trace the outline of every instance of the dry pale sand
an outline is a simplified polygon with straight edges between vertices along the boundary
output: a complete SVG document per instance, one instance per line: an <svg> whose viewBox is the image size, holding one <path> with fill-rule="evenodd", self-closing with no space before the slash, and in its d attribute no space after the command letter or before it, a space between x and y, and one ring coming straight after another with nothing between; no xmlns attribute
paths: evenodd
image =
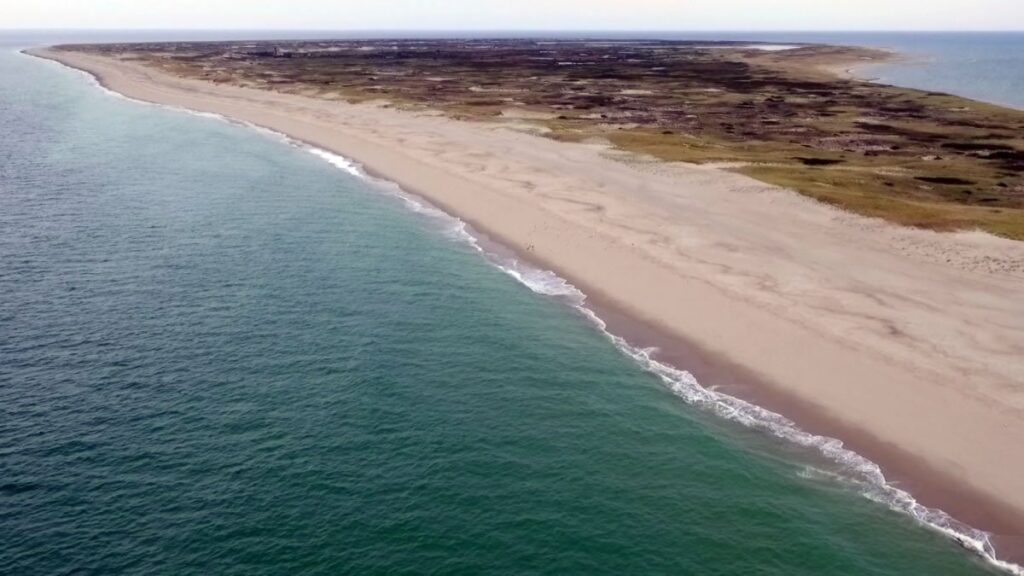
<svg viewBox="0 0 1024 576"><path fill-rule="evenodd" d="M849 214L719 168L649 162L615 153L602 146L559 143L499 124L467 123L368 105L355 105L178 78L134 64L77 53L51 52L47 55L96 75L107 87L138 99L218 113L264 126L351 158L470 222L475 228L575 283L627 333L662 344L665 357L690 362L705 386L722 385L734 393L768 403L813 431L838 435L914 488L924 501L997 534L1001 551L1019 559L1024 531L1024 244L973 232L942 234L903 228Z"/></svg>

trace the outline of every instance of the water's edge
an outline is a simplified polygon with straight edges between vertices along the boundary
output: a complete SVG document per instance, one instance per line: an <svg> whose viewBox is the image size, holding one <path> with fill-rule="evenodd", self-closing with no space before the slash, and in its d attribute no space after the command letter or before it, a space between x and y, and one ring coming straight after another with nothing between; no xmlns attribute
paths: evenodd
<svg viewBox="0 0 1024 576"><path fill-rule="evenodd" d="M991 105L1014 110L1024 110L1021 105L992 98L982 98L978 96L942 89L933 89L896 82L892 79L879 74L889 68L904 65L924 67L935 61L936 56L921 54L916 54L893 48L886 48L868 47L890 53L889 58L879 61L871 61L855 62L836 70L837 75L853 80L886 86L893 86L904 89L922 92L940 92L968 100L972 100Z"/></svg>
<svg viewBox="0 0 1024 576"><path fill-rule="evenodd" d="M554 272L527 264L502 245L500 250L491 249L467 223L385 179L369 175L356 161L295 139L283 133L223 115L134 99L105 87L93 73L20 49L21 54L55 64L84 75L94 86L114 97L243 126L312 154L353 176L359 177L381 192L399 198L406 207L440 224L452 240L469 245L489 263L512 277L535 293L560 300L580 313L622 352L645 370L655 375L670 389L687 403L724 419L801 447L812 449L837 467L838 472L807 468L807 475L825 475L854 488L863 496L888 507L949 538L994 566L1016 576L1024 576L1024 567L1000 559L988 533L958 521L942 510L922 505L909 493L887 481L879 465L844 446L843 442L835 438L808 433L784 416L738 398L704 387L688 372L654 359L655 349L635 346L609 330L606 323L587 304L587 295Z"/></svg>

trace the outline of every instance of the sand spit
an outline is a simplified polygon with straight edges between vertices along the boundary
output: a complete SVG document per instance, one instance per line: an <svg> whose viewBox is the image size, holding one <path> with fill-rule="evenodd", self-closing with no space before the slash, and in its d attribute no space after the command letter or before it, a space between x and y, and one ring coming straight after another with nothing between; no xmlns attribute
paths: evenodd
<svg viewBox="0 0 1024 576"><path fill-rule="evenodd" d="M538 265L555 271L581 289L612 330L641 345L661 348L656 357L691 370L704 385L762 404L793 419L810 432L841 438L912 490L919 500L989 532L1004 558L1024 559L1024 384L1024 244L979 233L944 234L908 229L844 213L795 194L718 168L646 162L626 157L598 144L565 144L494 124L458 122L441 117L178 78L131 63L77 53L48 51L41 54L96 75L106 87L137 99L215 113L265 127L361 162L369 173L382 176L425 198Z"/></svg>

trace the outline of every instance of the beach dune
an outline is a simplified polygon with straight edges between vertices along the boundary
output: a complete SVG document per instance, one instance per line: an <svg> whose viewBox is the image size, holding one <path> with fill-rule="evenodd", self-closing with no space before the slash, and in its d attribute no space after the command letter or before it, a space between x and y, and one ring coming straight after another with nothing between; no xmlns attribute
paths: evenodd
<svg viewBox="0 0 1024 576"><path fill-rule="evenodd" d="M1020 560L1024 543L1024 244L976 232L945 234L905 228L848 214L788 191L715 167L662 163L618 153L601 142L567 144L528 134L510 124L460 122L427 113L411 113L371 104L351 104L174 77L138 64L74 52L49 50L36 53L94 74L106 87L137 99L216 113L266 127L361 162L370 173L387 178L468 222L474 229L539 266L553 270L581 289L612 331L640 345L659 347L657 357L694 373L702 384L756 402L791 418L810 432L837 437L875 462L925 504L946 510L962 521L991 532L1002 554Z"/></svg>

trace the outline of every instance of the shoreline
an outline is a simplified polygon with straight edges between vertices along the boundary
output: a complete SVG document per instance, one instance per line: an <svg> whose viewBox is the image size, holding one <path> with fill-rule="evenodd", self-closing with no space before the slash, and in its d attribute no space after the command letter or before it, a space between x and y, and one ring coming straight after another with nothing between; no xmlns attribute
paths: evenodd
<svg viewBox="0 0 1024 576"><path fill-rule="evenodd" d="M913 54L894 49L871 47L874 49L889 53L889 57L876 61L824 67L828 72L845 79L873 84L886 85L887 81L881 76L875 76L864 73L877 68L901 64L906 65L926 66L935 60L933 56L922 54ZM927 88L896 84L896 86L909 90L946 93L958 97L983 103L983 104L1015 110L1024 110L1023 105L991 99L982 99L978 97L945 90L932 90Z"/></svg>
<svg viewBox="0 0 1024 576"><path fill-rule="evenodd" d="M588 306L608 323L609 331L638 346L658 345L664 352L656 357L673 365L687 367L704 385L723 389L732 395L749 400L795 420L812 433L842 438L850 447L879 463L890 477L909 487L923 504L949 511L956 518L995 534L993 541L1002 558L1016 559L1024 556L1023 528L1024 516L1004 503L922 459L907 464L905 457L914 450L906 450L858 427L832 417L835 410L817 405L812 394L801 396L754 372L713 348L692 339L631 306L633 300L607 294L586 270L574 270L565 262L553 261L549 254L540 255L521 237L514 237L505 230L496 230L487 216L501 214L486 210L470 215L456 203L465 199L440 197L431 186L416 186L416 175L364 161L359 155L321 141L308 139L277 126L264 126L315 146L354 158L364 164L368 173L395 182L404 189L428 200L450 214L454 214L495 241L524 256L524 260L545 269L553 270L588 295ZM173 100L176 94L167 85L157 92L172 101L161 101L126 92L129 97L201 110ZM102 71L91 70L79 60L77 65L49 55L44 56L92 74L106 85ZM726 298L713 307L720 313L729 310ZM659 273L655 265L646 271L658 279ZM120 93L124 86L106 86ZM218 110L203 110L237 118ZM263 125L242 116L243 121ZM412 172L425 167L414 165Z"/></svg>
<svg viewBox="0 0 1024 576"><path fill-rule="evenodd" d="M1015 574L1023 573L1018 563L1024 556L1015 537L1000 544L999 532L1018 532L1024 525L1024 519L1008 510L997 500L963 485L910 453L854 427L832 420L811 402L787 393L725 357L700 348L694 343L634 317L610 299L597 296L600 290L589 290L579 281L555 275L583 297L578 303L572 295L566 303L583 314L614 342L619 351L639 363L641 368L657 377L662 376L634 354L649 352L648 360L691 375L701 391L735 400L784 418L792 428L774 432L724 415L681 394L668 382L670 390L696 409L768 436L783 446L798 446L802 450L801 460L817 460L837 468L841 476L858 484L858 493L869 498L893 498L892 490L903 492L924 509L908 509L891 500L880 502L895 512L908 515L927 528L941 532L966 550L997 568ZM507 242L480 231L474 223L453 215L451 209L424 198L419 192L396 184L386 176L357 166L354 172L369 178L371 182L395 185L401 195L409 197L468 227L467 235L490 263L509 274L505 262L512 260L531 269L553 274L553 265L508 248ZM785 433L805 434L816 442L842 438L843 451L860 458L872 454L868 462L886 474L880 485L849 469L850 463L836 461L818 445L810 446L794 443ZM536 294L562 299L568 296L540 291L519 276L510 274ZM314 150L320 149L282 134L291 141ZM704 387L704 382L715 382L714 391ZM973 541L978 535L985 539Z"/></svg>
<svg viewBox="0 0 1024 576"><path fill-rule="evenodd" d="M882 503L897 513L909 515L930 529L943 532L963 548L1011 574L1024 574L1019 565L1024 561L1024 540L1019 535L1024 527L1024 517L995 498L981 492L934 467L915 455L864 430L833 419L812 401L787 392L730 359L636 317L597 289L559 273L550 264L508 248L505 242L480 232L474 222L459 218L476 232L473 236L486 254L510 254L520 262L540 271L552 271L585 296L585 303L572 305L598 323L602 332L614 341L620 340L633 350L650 351L650 360L692 375L701 389L735 399L786 419L794 428L783 432L794 432L814 437L815 441L841 440L843 449L876 465L884 475L884 485L861 485L858 490L863 496L868 491L895 489L906 493L925 510L917 511L934 517L925 519L891 501ZM741 427L752 428L783 445L794 445L793 441L778 434L710 410L705 406L684 397L685 402ZM838 467L840 475L859 483L865 481L816 446L797 445L804 454ZM992 550L977 549L969 539L973 530L981 530ZM384 175L367 172L372 178L389 181ZM637 361L623 346L616 342L621 352ZM416 197L421 195L402 186L401 190ZM655 375L661 375L641 363L641 368ZM452 212L441 204L440 209L449 216Z"/></svg>
<svg viewBox="0 0 1024 576"><path fill-rule="evenodd" d="M882 55L878 58L869 60L853 60L825 66L821 68L832 75L849 80L872 83L878 83L879 79L866 76L859 72L872 67L890 65L895 63L908 61L909 55L896 49L876 47L867 47ZM906 86L900 87L909 90L920 90L917 88Z"/></svg>

